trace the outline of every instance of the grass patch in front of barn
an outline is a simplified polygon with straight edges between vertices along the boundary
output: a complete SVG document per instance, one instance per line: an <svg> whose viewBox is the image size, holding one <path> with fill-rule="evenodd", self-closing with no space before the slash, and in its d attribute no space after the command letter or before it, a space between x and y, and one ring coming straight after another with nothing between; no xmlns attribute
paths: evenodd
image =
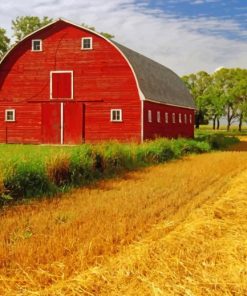
<svg viewBox="0 0 247 296"><path fill-rule="evenodd" d="M150 165L161 163L176 159L188 154L197 153L204 153L216 149L224 148L239 141L236 137L226 137L221 134L206 135L199 135L196 139L176 139L169 140L164 138L160 138L152 141L147 141L142 144L125 144L114 141L102 143L97 145L87 144L76 146L44 146L22 145L0 145L0 160L1 164L0 189L0 204L7 204L12 201L20 201L34 197L54 195L54 194L65 191L72 187L87 185L98 179L113 177L127 171Z"/></svg>

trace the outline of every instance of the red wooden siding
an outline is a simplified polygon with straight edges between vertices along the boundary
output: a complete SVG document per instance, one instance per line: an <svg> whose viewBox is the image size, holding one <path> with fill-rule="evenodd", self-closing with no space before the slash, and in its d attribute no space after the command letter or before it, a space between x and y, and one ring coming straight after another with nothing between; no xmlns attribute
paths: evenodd
<svg viewBox="0 0 247 296"><path fill-rule="evenodd" d="M144 103L144 139L148 139L158 137L166 137L170 138L185 137L194 137L194 110L181 107L177 107L146 101ZM149 109L152 113L152 122L148 122L148 113ZM160 112L160 122L157 121L157 112ZM165 122L165 113L168 113L168 123ZM173 112L175 115L175 123L172 122L172 116ZM185 123L184 117L185 113L187 116L187 123ZM179 113L183 122L179 123ZM192 121L190 124L190 117L191 116Z"/></svg>
<svg viewBox="0 0 247 296"><path fill-rule="evenodd" d="M40 143L41 135L41 104L29 104L28 108L23 104L12 102L6 102L0 101L0 143L30 143L35 144ZM16 113L16 122L5 122L5 109L15 109Z"/></svg>
<svg viewBox="0 0 247 296"><path fill-rule="evenodd" d="M52 84L52 98L55 99L65 99L72 98L72 73L53 73L51 74Z"/></svg>
<svg viewBox="0 0 247 296"><path fill-rule="evenodd" d="M74 110L71 104L71 111L65 108L65 125L73 126L72 130L64 132L64 141L70 143L73 139L77 143L85 138L86 141L93 142L101 140L116 139L123 141L130 140L141 141L141 104L134 76L127 62L118 50L108 42L99 36L64 22L60 21L36 33L19 44L8 56L1 65L0 86L0 115L4 112L5 104L20 106L16 113L17 122L12 124L13 130L9 139L14 142L57 143L58 139L56 127L54 131L54 137L47 134L46 129L54 126L54 120L46 118L51 111L46 104L50 104L50 71L73 71L73 102L80 102ZM64 102L69 101L64 97L71 97L70 80L69 75L58 75L54 75L53 97L52 102ZM123 109L123 122L115 123L110 121L110 109ZM82 37L93 37L93 50L81 50L81 41ZM31 51L31 39L43 39L43 51L39 52ZM5 142L5 123L2 115L0 126L0 142ZM32 125L22 120L22 126L18 124L27 114L32 114L36 111L36 118L32 116ZM76 114L76 122L82 122L80 126L73 123L73 114ZM53 117L57 120L59 110ZM14 133L14 125L19 127ZM41 117L44 124L43 129L41 123ZM58 108L51 105L51 109Z"/></svg>
<svg viewBox="0 0 247 296"><path fill-rule="evenodd" d="M48 102L50 103L43 103L42 106L42 142L45 143L49 143L60 144L61 142L61 107L59 103L52 103Z"/></svg>
<svg viewBox="0 0 247 296"><path fill-rule="evenodd" d="M83 129L84 129L83 125L84 123L83 118L83 114L82 103L73 103L67 102L65 103L64 104L63 119L64 137L64 144L79 144L83 142Z"/></svg>

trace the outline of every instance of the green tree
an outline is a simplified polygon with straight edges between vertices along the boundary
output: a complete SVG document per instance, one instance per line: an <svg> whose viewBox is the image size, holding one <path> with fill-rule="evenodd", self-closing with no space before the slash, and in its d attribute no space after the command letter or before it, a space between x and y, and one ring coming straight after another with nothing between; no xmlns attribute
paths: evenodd
<svg viewBox="0 0 247 296"><path fill-rule="evenodd" d="M234 78L234 84L231 90L230 91L232 97L233 95L235 103L237 107L239 115L239 131L243 130L242 129L243 120L247 121L247 70L245 69L235 69Z"/></svg>
<svg viewBox="0 0 247 296"><path fill-rule="evenodd" d="M80 24L84 27L96 32L104 36L105 38L109 39L113 39L115 36L109 33L105 32L100 32L100 33L96 31L96 28L92 26L90 26L84 23Z"/></svg>
<svg viewBox="0 0 247 296"><path fill-rule="evenodd" d="M10 43L10 39L6 36L6 30L2 28L0 28L0 61L2 58L8 50L9 48Z"/></svg>
<svg viewBox="0 0 247 296"><path fill-rule="evenodd" d="M229 131L232 124L239 116L239 107L237 103L236 102L236 97L233 92L233 89L236 83L236 76L237 72L236 69L231 69L223 68L213 74L214 84L215 82L215 88L217 88L219 92L219 96L222 100L224 102L225 114L227 121L227 130Z"/></svg>
<svg viewBox="0 0 247 296"><path fill-rule="evenodd" d="M182 79L188 88L194 100L195 104L197 108L195 116L195 122L196 128L199 128L200 124L202 123L204 118L206 114L205 102L202 99L211 83L211 77L208 73L204 71L200 71L200 72L193 74L187 75L182 77Z"/></svg>
<svg viewBox="0 0 247 296"><path fill-rule="evenodd" d="M52 19L46 16L42 18L40 18L36 16L20 16L22 17L17 17L16 19L12 21L12 29L14 34L13 35L16 39L16 41L20 41L21 40L26 36L31 33L48 24L52 22Z"/></svg>

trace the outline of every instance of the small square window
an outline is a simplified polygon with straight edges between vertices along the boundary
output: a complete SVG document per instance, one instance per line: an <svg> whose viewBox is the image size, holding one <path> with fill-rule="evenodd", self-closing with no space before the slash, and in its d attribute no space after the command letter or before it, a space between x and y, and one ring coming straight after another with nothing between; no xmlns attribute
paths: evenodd
<svg viewBox="0 0 247 296"><path fill-rule="evenodd" d="M192 115L190 113L190 124L192 124Z"/></svg>
<svg viewBox="0 0 247 296"><path fill-rule="evenodd" d="M186 125L187 123L187 114L184 114L184 121Z"/></svg>
<svg viewBox="0 0 247 296"><path fill-rule="evenodd" d="M179 115L179 123L182 123L182 116L180 112Z"/></svg>
<svg viewBox="0 0 247 296"><path fill-rule="evenodd" d="M168 123L169 122L168 113L166 111L165 116L165 123Z"/></svg>
<svg viewBox="0 0 247 296"><path fill-rule="evenodd" d="M86 38L82 38L81 45L81 49L84 50L89 50L93 49L93 46L92 41L93 43L92 37L88 37Z"/></svg>
<svg viewBox="0 0 247 296"><path fill-rule="evenodd" d="M114 122L121 122L122 120L122 110L120 109L112 109L111 112L111 121Z"/></svg>
<svg viewBox="0 0 247 296"><path fill-rule="evenodd" d="M161 119L160 115L160 111L157 111L157 122L160 123Z"/></svg>
<svg viewBox="0 0 247 296"><path fill-rule="evenodd" d="M5 112L5 121L8 122L14 122L15 120L15 110L13 109L6 109Z"/></svg>
<svg viewBox="0 0 247 296"><path fill-rule="evenodd" d="M172 123L176 123L176 120L175 113L172 113Z"/></svg>
<svg viewBox="0 0 247 296"><path fill-rule="evenodd" d="M42 40L32 40L32 51L42 51Z"/></svg>
<svg viewBox="0 0 247 296"><path fill-rule="evenodd" d="M148 122L151 123L152 121L152 111L150 110L148 110Z"/></svg>

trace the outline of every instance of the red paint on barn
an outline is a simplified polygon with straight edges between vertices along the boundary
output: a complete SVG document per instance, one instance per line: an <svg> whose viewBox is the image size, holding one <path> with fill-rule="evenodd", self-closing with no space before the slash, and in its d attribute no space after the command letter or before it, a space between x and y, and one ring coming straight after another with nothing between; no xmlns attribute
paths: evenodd
<svg viewBox="0 0 247 296"><path fill-rule="evenodd" d="M194 137L194 110L185 108L166 105L161 104L147 101L144 101L144 139L150 139L157 137L166 137L170 138L185 137ZM148 117L148 112L151 111L152 122L149 122ZM160 112L160 121L158 117L158 112ZM172 120L175 116L175 121ZM165 116L167 112L167 117Z"/></svg>
<svg viewBox="0 0 247 296"><path fill-rule="evenodd" d="M141 142L143 134L145 138L152 138L156 135L174 137L180 135L188 137L193 136L193 123L179 126L170 124L164 126L162 112L171 112L175 109L187 114L193 113L193 109L172 107L165 104L158 104L145 101L142 110L142 94L132 67L125 56L117 46L96 33L62 20L59 20L38 31L27 37L13 48L0 64L0 143L52 143L77 144L85 142L93 142L112 139ZM162 123L150 125L147 121L147 114L148 109L156 110L160 109ZM93 41L93 50L81 50L81 39L85 37L91 37ZM111 109L121 110L123 118L122 122L112 122L111 117ZM42 51L32 51L32 39L42 39ZM5 111L10 109L15 111L15 119L12 123L6 121Z"/></svg>

